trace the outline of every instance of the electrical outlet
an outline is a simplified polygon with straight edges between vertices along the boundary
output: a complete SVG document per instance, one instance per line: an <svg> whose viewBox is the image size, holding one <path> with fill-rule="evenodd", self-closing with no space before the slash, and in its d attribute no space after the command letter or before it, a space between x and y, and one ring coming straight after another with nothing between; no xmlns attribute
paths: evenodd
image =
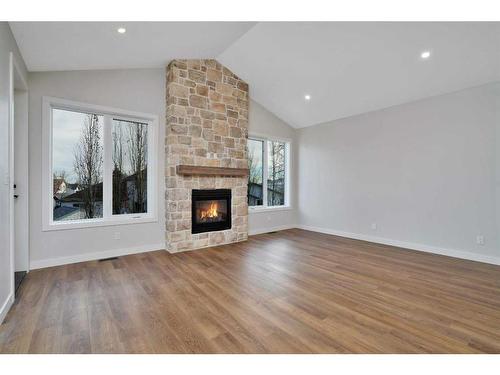
<svg viewBox="0 0 500 375"><path fill-rule="evenodd" d="M476 243L479 245L484 245L484 236L482 235L478 235L476 238Z"/></svg>
<svg viewBox="0 0 500 375"><path fill-rule="evenodd" d="M377 230L377 223L372 223L371 226L372 231L373 230Z"/></svg>
<svg viewBox="0 0 500 375"><path fill-rule="evenodd" d="M119 240L121 237L121 236L120 232L114 232L114 238L115 240Z"/></svg>

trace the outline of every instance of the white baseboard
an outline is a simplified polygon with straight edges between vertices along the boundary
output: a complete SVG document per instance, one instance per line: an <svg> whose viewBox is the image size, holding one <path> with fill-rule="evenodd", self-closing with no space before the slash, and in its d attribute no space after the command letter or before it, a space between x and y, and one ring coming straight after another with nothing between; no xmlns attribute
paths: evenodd
<svg viewBox="0 0 500 375"><path fill-rule="evenodd" d="M248 234L249 236L267 233L277 231L285 230L299 227L296 225L282 225L280 226L268 227L260 229L254 230L250 229Z"/></svg>
<svg viewBox="0 0 500 375"><path fill-rule="evenodd" d="M121 256L145 252L165 249L165 244L159 244L155 245L148 245L128 248L124 248L97 252L92 252L62 257L53 258L38 260L34 260L30 262L30 270L50 267L81 262L89 261L112 257ZM249 235L253 235L294 228L298 226L295 225L281 225L283 226L267 227L268 228L253 231L249 231ZM173 252L167 250L169 253Z"/></svg>
<svg viewBox="0 0 500 375"><path fill-rule="evenodd" d="M500 265L500 257L491 256L458 250L444 248L422 244L402 241L373 236L341 231L325 228L303 225L283 225L248 231L250 236L295 228L360 240L425 252L492 264ZM147 245L135 247L117 249L99 252L92 252L70 256L30 261L30 270L36 269L107 258L165 249L165 244L157 244L155 245ZM0 322L3 318L4 309L7 307L7 312L10 307L8 299L0 312Z"/></svg>
<svg viewBox="0 0 500 375"><path fill-rule="evenodd" d="M0 324L2 324L4 320L14 301L14 296L11 292L3 304L0 310Z"/></svg>
<svg viewBox="0 0 500 375"><path fill-rule="evenodd" d="M165 244L156 244L154 245L146 245L134 247L116 249L98 252L91 252L70 256L38 260L30 261L30 270L75 263L96 260L105 258L121 256L165 249Z"/></svg>
<svg viewBox="0 0 500 375"><path fill-rule="evenodd" d="M379 237L340 231L330 229L304 225L297 225L296 227L301 229L348 238L361 240L398 247L414 250L442 255L457 258L492 264L496 265L500 265L500 257L491 256L458 250L439 247L390 239Z"/></svg>

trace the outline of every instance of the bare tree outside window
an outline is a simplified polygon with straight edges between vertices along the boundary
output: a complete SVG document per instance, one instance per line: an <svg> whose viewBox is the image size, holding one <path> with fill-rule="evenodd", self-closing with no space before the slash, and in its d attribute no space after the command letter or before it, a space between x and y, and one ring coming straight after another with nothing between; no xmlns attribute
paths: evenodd
<svg viewBox="0 0 500 375"><path fill-rule="evenodd" d="M56 171L53 172L53 178L56 179L60 179L66 181L66 180L68 176L67 172L63 169Z"/></svg>
<svg viewBox="0 0 500 375"><path fill-rule="evenodd" d="M98 218L102 217L103 212L102 207L103 150L103 115L52 108L52 153L53 189L52 193L53 207L52 220L57 221L66 221Z"/></svg>
<svg viewBox="0 0 500 375"><path fill-rule="evenodd" d="M146 194L147 168L147 129L146 124L136 123L132 126L129 126L128 130L129 132L129 155L132 175L135 176L135 187L134 198L132 204L132 209L134 213L147 211L146 203L147 203Z"/></svg>
<svg viewBox="0 0 500 375"><path fill-rule="evenodd" d="M249 206L259 206L263 204L263 163L264 141L249 139L247 143L248 155L249 176L248 179L248 202Z"/></svg>
<svg viewBox="0 0 500 375"><path fill-rule="evenodd" d="M116 215L134 214L132 218L137 219L141 214L148 213L148 180L155 176L148 176L149 169L148 164L149 132L154 124L145 119L138 121L120 119L119 115L97 114L90 109L87 111L63 109L52 107L51 112L52 139L51 144L51 163L52 185L51 189L52 213L51 221L58 222L83 221L89 219L101 218L105 221ZM104 193L107 199L104 203ZM105 132L107 126L111 127ZM109 183L110 187L104 186Z"/></svg>
<svg viewBox="0 0 500 375"><path fill-rule="evenodd" d="M123 179L125 175L124 166L124 158L123 127L120 126L116 127L114 125L112 134L113 142L113 170L112 174L113 194L113 214L119 214L120 212L121 203L124 198Z"/></svg>
<svg viewBox="0 0 500 375"><path fill-rule="evenodd" d="M285 204L285 192L286 148L286 143L275 141L268 141L268 170L267 193L268 206L277 206Z"/></svg>
<svg viewBox="0 0 500 375"><path fill-rule="evenodd" d="M115 119L113 122L113 129L112 133L113 139L113 214L143 213L147 211L147 124L143 123L120 120Z"/></svg>
<svg viewBox="0 0 500 375"><path fill-rule="evenodd" d="M102 216L102 211L97 208L98 195L101 196L100 200L102 203L102 173L103 155L101 134L102 130L98 115L92 114L87 114L82 129L79 143L75 146L74 153L74 171L77 177L78 182L82 188L81 194L82 204L86 219Z"/></svg>

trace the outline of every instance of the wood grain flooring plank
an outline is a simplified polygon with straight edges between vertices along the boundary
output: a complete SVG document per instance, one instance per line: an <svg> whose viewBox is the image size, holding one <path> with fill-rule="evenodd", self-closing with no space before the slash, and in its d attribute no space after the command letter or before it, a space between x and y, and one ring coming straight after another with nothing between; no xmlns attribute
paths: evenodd
<svg viewBox="0 0 500 375"><path fill-rule="evenodd" d="M159 251L126 256L103 262L94 261L31 271L22 284L18 298L0 328L0 353L500 353L500 266L491 265L296 229L250 237L246 242L175 254Z"/></svg>

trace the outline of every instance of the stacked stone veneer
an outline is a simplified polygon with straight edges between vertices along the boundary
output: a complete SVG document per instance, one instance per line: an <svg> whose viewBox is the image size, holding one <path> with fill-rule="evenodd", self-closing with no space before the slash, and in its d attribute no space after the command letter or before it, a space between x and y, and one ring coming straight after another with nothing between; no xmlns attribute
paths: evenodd
<svg viewBox="0 0 500 375"><path fill-rule="evenodd" d="M166 152L166 243L168 251L175 252L246 240L248 233L247 177L199 176L185 176L176 174L176 165L184 165L247 168L246 146L248 119L248 85L228 69L215 60L200 60L173 60L167 68ZM191 189L216 189L229 187L232 191L232 228L228 230L195 234L191 234Z"/></svg>

